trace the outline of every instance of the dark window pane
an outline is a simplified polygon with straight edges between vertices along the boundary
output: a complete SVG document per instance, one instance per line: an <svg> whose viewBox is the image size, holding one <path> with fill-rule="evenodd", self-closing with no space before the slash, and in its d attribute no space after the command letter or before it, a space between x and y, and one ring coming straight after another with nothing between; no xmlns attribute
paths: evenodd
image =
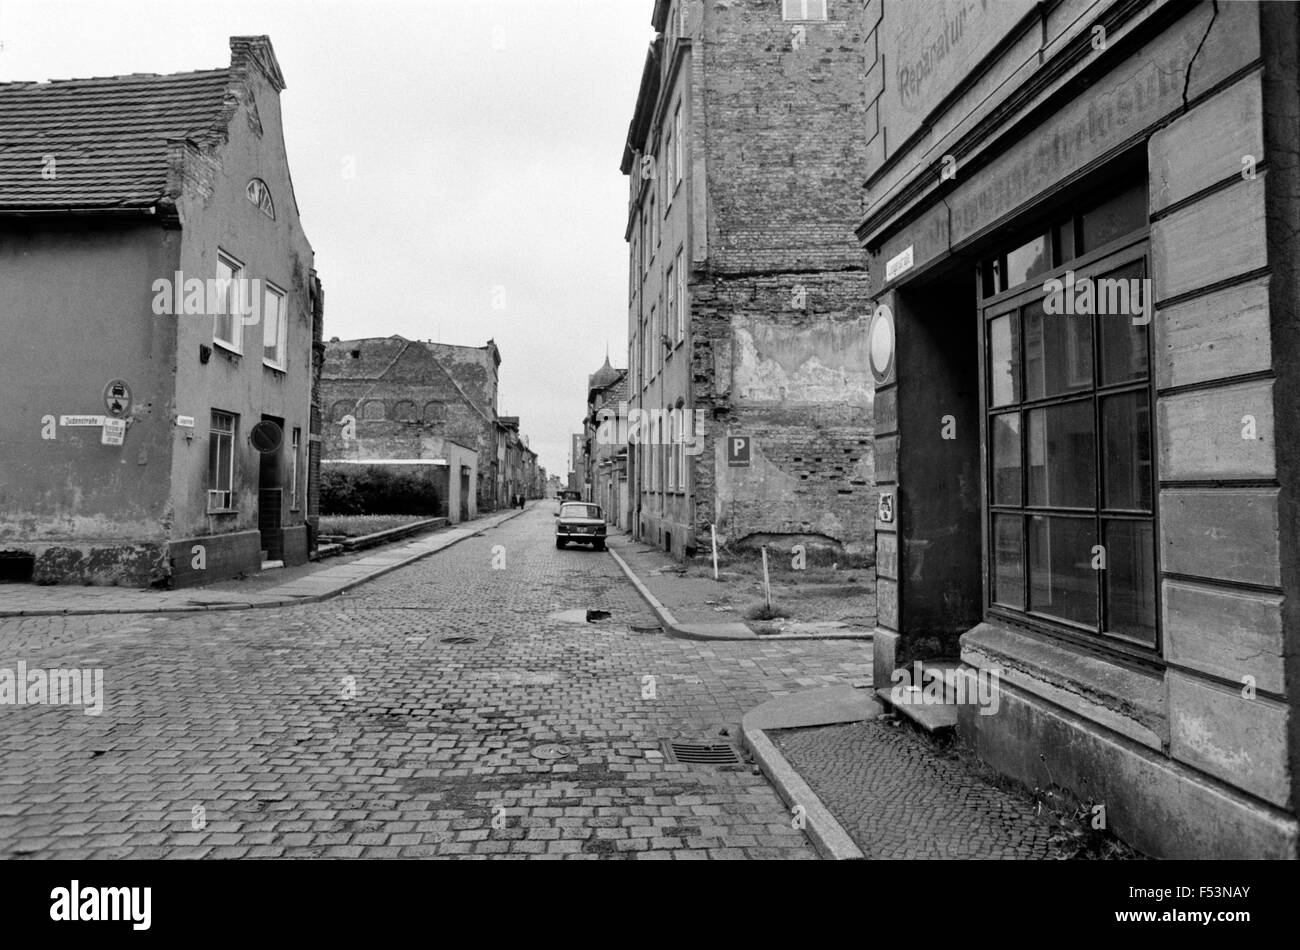
<svg viewBox="0 0 1300 950"><path fill-rule="evenodd" d="M1092 519L1034 516L1029 521L1030 610L1062 619L1092 626L1097 625L1097 572L1092 568L1093 548L1096 543L1095 523Z"/></svg>
<svg viewBox="0 0 1300 950"><path fill-rule="evenodd" d="M1086 253L1147 224L1147 186L1142 182L1081 216L1082 246L1079 253Z"/></svg>
<svg viewBox="0 0 1300 950"><path fill-rule="evenodd" d="M1063 265L1076 257L1075 242L1075 219L1072 218L1056 226L1057 258L1056 265Z"/></svg>
<svg viewBox="0 0 1300 950"><path fill-rule="evenodd" d="M1100 328L1101 354L1101 385L1107 385L1146 378L1149 372L1147 342L1147 324L1133 324L1134 317L1145 320L1144 305L1148 304L1146 281L1142 279L1143 269L1140 263L1134 263L1102 276L1094 282L1096 308Z"/></svg>
<svg viewBox="0 0 1300 950"><path fill-rule="evenodd" d="M1015 287L1052 268L1050 243L1047 235L1042 235L1006 255L1007 287Z"/></svg>
<svg viewBox="0 0 1300 950"><path fill-rule="evenodd" d="M992 441L993 503L1004 505L1022 505L1020 418L1019 412L992 416L991 421Z"/></svg>
<svg viewBox="0 0 1300 950"><path fill-rule="evenodd" d="M1092 402L1086 401L1032 410L1029 414L1028 444L1029 488L1029 504L1039 506L1094 508L1096 503L1093 416Z"/></svg>
<svg viewBox="0 0 1300 950"><path fill-rule="evenodd" d="M1040 302L1024 307L1025 322L1026 398L1032 400L1089 388L1092 384L1092 338L1091 317L1086 315L1046 314Z"/></svg>
<svg viewBox="0 0 1300 950"><path fill-rule="evenodd" d="M994 318L989 324L989 359L990 405L995 407L1020 402L1019 372L1020 346L1017 315L1013 313Z"/></svg>
<svg viewBox="0 0 1300 950"><path fill-rule="evenodd" d="M1109 631L1139 640L1150 646L1155 646L1156 590L1152 524L1148 522L1115 520L1105 522L1105 543L1107 562L1107 609Z"/></svg>
<svg viewBox="0 0 1300 950"><path fill-rule="evenodd" d="M1103 506L1109 509L1152 510L1152 471L1150 447L1150 414L1148 393L1141 391L1106 397L1101 401L1103 442Z"/></svg>
<svg viewBox="0 0 1300 950"><path fill-rule="evenodd" d="M1018 609L1024 609L1024 565L1023 518L1019 515L993 515L994 561L994 588L992 597L995 602Z"/></svg>

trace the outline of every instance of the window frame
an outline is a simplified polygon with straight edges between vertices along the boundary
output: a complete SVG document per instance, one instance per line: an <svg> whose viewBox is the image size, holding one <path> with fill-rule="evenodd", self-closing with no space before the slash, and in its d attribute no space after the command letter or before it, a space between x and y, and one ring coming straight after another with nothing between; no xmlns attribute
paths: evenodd
<svg viewBox="0 0 1300 950"><path fill-rule="evenodd" d="M235 449L239 425L239 414L211 408L209 419L209 463L207 497L207 513L212 514L233 512L237 510L234 505L235 465ZM229 455L224 478L225 488L220 487L223 472L213 470L212 450L217 439L226 439L229 443ZM218 416L229 421L229 428L218 428ZM223 504L213 505L214 495L223 496ZM220 469L220 449L217 449L217 465ZM217 487L213 486L214 474L218 483Z"/></svg>
<svg viewBox="0 0 1300 950"><path fill-rule="evenodd" d="M287 373L287 308L288 294L278 286L265 280L263 295L263 351L262 362L264 367L283 373ZM266 355L266 337L269 309L267 302L273 298L278 300L275 349L280 361L269 359Z"/></svg>
<svg viewBox="0 0 1300 950"><path fill-rule="evenodd" d="M674 345L682 343L685 339L687 312L686 306L687 296L686 267L684 257L684 247L679 247L675 258L676 294L676 335L674 339Z"/></svg>
<svg viewBox="0 0 1300 950"><path fill-rule="evenodd" d="M245 309L243 298L245 286L245 265L235 257L218 247L217 258L218 270L223 264L232 272L226 298L226 309L234 312L214 313L212 335L214 345L243 356L243 322L242 315ZM219 321L224 317L230 318L232 335L231 339L223 338L219 332ZM224 280L219 273L213 279Z"/></svg>
<svg viewBox="0 0 1300 950"><path fill-rule="evenodd" d="M1154 331L1147 323L1147 374L1144 380L1103 383L1100 322L1106 315L1093 314L1091 327L1092 381L1085 391L1070 390L1030 399L1026 386L1024 336L1015 370L1021 385L1017 401L992 406L988 330L993 320L1011 313L1017 320L1023 307L1042 300L1046 281L1063 278L1066 271L1094 279L1138 262L1143 279L1151 279L1150 226L1137 229L1077 258L1059 261L1055 236L1053 240L1055 266L1024 283L978 301L978 327L981 445L982 593L986 618L1007 622L1112 655L1123 656L1146 663L1162 663L1165 642L1161 596L1161 563L1159 539L1159 471ZM1033 610L1029 519L1036 514L1050 517L1090 517L1095 541L1106 549L1106 568L1095 572L1096 622L1091 626ZM1067 506L1030 504L1029 419L1032 410L1083 402L1090 404L1093 423L1094 496L1091 509L1072 509ZM1147 399L1151 502L1149 512L1105 508L1104 438L1102 400L1129 392L1145 393ZM1116 521L1144 522L1151 527L1152 557L1149 567L1153 577L1153 640L1149 642L1108 628L1109 577L1114 568L1106 541L1105 524ZM993 417L1012 414L1020 419L1020 504L994 504L994 454L991 439ZM993 601L997 567L993 515L1019 516L1022 566L1020 609ZM983 288L983 265L981 261L977 287Z"/></svg>
<svg viewBox="0 0 1300 950"><path fill-rule="evenodd" d="M782 21L787 22L826 22L829 18L829 0L782 0ZM816 17L809 16L809 6L814 3L820 3L821 17ZM798 16L790 16L790 11L796 7L801 11L802 15Z"/></svg>
<svg viewBox="0 0 1300 950"><path fill-rule="evenodd" d="M290 511L299 511L299 479L301 443L301 427L293 427L291 437L291 454L290 495Z"/></svg>

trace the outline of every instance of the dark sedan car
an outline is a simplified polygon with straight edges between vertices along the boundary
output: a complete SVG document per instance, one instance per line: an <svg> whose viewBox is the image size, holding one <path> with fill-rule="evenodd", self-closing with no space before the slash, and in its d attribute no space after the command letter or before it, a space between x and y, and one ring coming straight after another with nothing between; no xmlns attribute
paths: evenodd
<svg viewBox="0 0 1300 950"><path fill-rule="evenodd" d="M604 550L606 538L606 527L601 506L589 503L565 502L561 506L557 515L556 530L556 547L563 550L569 542L591 545L597 551Z"/></svg>

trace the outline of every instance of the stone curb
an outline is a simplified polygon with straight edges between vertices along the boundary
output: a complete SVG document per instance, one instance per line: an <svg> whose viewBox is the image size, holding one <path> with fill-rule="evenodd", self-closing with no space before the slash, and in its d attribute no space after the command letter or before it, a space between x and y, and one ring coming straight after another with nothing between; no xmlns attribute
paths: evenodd
<svg viewBox="0 0 1300 950"><path fill-rule="evenodd" d="M830 860L866 860L865 855L814 792L783 756L760 728L743 729L743 742L781 798L789 806L802 806L804 810L804 832L822 858Z"/></svg>
<svg viewBox="0 0 1300 950"><path fill-rule="evenodd" d="M219 603L206 605L85 609L60 609L0 610L0 618L44 616L85 616L119 614L210 612L221 611L276 608L324 601L444 550L489 529L493 528L527 512L525 508L483 525L438 547L420 552L396 562L378 568L364 575L350 579L322 593L278 598L274 600ZM461 522L466 526L475 527L477 522Z"/></svg>
<svg viewBox="0 0 1300 950"><path fill-rule="evenodd" d="M758 642L804 640L872 640L873 632L857 633L829 632L818 634L785 634L759 635L740 623L680 624L672 614L649 590L623 558L607 543L606 550L616 561L670 636L697 641L754 641ZM742 628L747 632L742 634L735 628Z"/></svg>

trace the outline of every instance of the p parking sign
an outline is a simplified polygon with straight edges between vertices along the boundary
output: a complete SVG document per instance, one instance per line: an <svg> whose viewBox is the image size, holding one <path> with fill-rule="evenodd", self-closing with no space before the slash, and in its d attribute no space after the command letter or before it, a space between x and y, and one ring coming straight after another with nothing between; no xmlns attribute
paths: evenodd
<svg viewBox="0 0 1300 950"><path fill-rule="evenodd" d="M728 465L732 467L746 467L750 466L751 439L747 436L728 435L727 440L727 451Z"/></svg>

